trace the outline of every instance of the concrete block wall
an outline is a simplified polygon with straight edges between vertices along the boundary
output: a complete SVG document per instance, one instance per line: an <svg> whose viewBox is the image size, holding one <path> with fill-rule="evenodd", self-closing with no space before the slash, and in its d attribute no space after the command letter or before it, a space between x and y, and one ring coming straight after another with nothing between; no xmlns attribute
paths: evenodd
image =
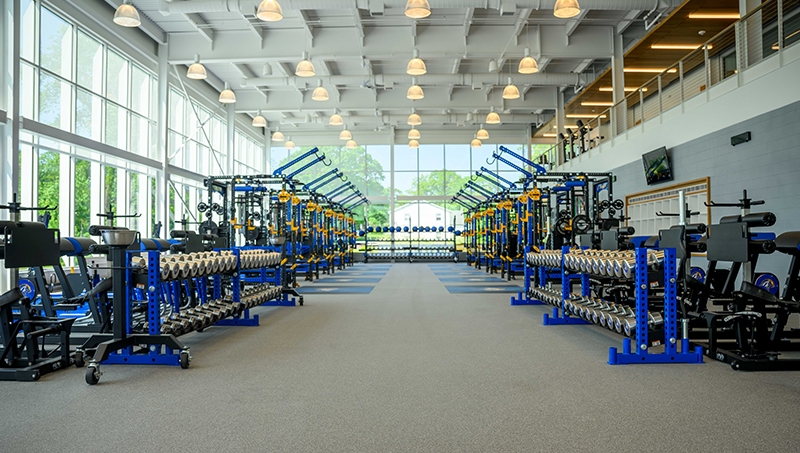
<svg viewBox="0 0 800 453"><path fill-rule="evenodd" d="M778 217L775 227L758 229L777 233L800 230L800 121L800 101L669 149L674 180L652 186L646 184L642 162L636 161L611 170L618 177L614 187L615 197L623 199L625 195L704 177L711 177L711 199L717 202L736 202L741 198L743 189L747 189L749 198L767 201L764 205L754 207L753 212L771 211ZM775 273L780 278L782 291L790 259L787 255L776 253L760 257L756 271ZM712 222L717 222L720 217L739 213L736 208L712 208ZM748 131L752 133L752 141L731 147L730 137ZM694 259L693 264L705 267L705 260ZM653 150L643 148L642 154Z"/></svg>

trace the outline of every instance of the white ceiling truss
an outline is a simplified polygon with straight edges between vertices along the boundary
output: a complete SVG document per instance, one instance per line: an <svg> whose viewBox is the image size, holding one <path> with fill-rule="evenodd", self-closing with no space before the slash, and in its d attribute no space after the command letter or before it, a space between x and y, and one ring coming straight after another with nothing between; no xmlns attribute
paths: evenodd
<svg viewBox="0 0 800 453"><path fill-rule="evenodd" d="M168 63L181 66L191 64L196 53L214 81L228 82L237 94L236 111L253 115L260 109L272 129L282 124L310 131L327 127L327 119L337 107L348 126L408 128L404 120L414 107L423 118L423 127L469 127L483 122L491 107L502 113L503 127L518 128L546 121L556 108L558 91L568 88L583 88L596 76L595 66L606 64L612 57L614 32L634 33L640 12L657 9L668 14L680 0L581 0L582 13L570 20L553 17L554 0L430 0L432 15L416 21L403 15L405 0L279 0L285 17L279 22L263 22L254 15L260 0L132 0L144 20L142 30L159 43L168 42ZM411 101L404 96L413 79L404 72L415 47L426 64L428 73L417 78L426 95L423 100ZM535 75L521 75L515 70L527 47L541 70ZM310 78L295 77L294 70L303 52L308 52L317 74ZM505 100L500 97L510 75L522 94L517 100ZM330 100L320 102L311 100L311 93L321 80ZM488 71L491 59L498 63L499 72ZM95 0L116 7L121 0ZM261 70L268 62L274 73L264 75Z"/></svg>

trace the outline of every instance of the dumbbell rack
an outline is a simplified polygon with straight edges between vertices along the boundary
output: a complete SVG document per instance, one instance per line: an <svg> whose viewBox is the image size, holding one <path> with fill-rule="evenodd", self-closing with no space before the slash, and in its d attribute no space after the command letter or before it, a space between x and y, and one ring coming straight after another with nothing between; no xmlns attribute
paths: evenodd
<svg viewBox="0 0 800 453"><path fill-rule="evenodd" d="M561 295L561 307L554 307L552 317L545 313L543 316L543 325L559 325L592 324L580 318L570 316L564 308L563 304L570 296L572 279L580 279L581 289L581 295L587 298L590 294L590 285L589 274L570 274L568 269L564 265L564 255L569 253L570 247L564 245L561 249L560 268L553 268L560 271ZM542 266L539 272L544 272L544 267ZM541 278L540 282L546 281ZM559 316L559 308L561 312Z"/></svg>
<svg viewBox="0 0 800 453"><path fill-rule="evenodd" d="M534 278L535 274L534 274L532 266L527 263L527 256L531 251L531 247L525 245L523 261L523 283L524 291L518 293L516 297L512 296L511 299L511 305L545 305L543 301L535 300L530 298L531 289L531 285L535 283ZM538 281L544 283L547 277L547 269L542 266L538 266L539 277Z"/></svg>

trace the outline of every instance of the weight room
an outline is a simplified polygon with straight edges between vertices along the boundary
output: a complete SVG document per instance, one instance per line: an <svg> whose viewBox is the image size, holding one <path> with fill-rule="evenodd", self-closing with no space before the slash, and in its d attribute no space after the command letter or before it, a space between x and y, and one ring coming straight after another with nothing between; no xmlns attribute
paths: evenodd
<svg viewBox="0 0 800 453"><path fill-rule="evenodd" d="M376 0L0 0L0 223L2 230L0 285L0 450L14 452L80 448L95 451L161 450L332 451L594 451L604 449L662 451L795 451L800 438L794 423L800 409L800 156L794 135L800 107L800 3L796 0L518 0L512 1Z"/></svg>

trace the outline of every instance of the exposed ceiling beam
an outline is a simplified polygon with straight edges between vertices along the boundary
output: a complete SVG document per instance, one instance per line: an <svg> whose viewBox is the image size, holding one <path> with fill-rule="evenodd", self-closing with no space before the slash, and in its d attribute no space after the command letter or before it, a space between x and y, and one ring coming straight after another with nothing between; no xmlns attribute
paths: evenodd
<svg viewBox="0 0 800 453"><path fill-rule="evenodd" d="M269 32L270 40L282 44L274 47L267 55L261 48L260 43L253 40L251 31L216 31L213 44L199 40L191 33L170 34L169 63L191 64L195 53L202 55L203 61L210 63L259 63L297 59L302 52L308 49L305 38L306 32L300 29L271 28ZM608 38L610 27L593 26L580 27L572 34L569 47L565 43L563 26L540 26L540 32L531 37L531 49L541 49L541 56L564 58L604 58L612 55L611 42ZM375 27L370 30L371 39L363 49L363 57L374 60L406 60L409 52L407 28L401 27ZM341 44L353 41L352 31L346 27L315 29L316 43L311 56L329 60L362 59L362 48ZM427 27L425 31L425 53L435 55L439 58L452 59L465 56L463 42L453 39L448 27ZM492 32L484 34L469 47L469 59L497 58L497 49L505 49L510 35L500 33L504 29L512 32L512 27L492 27ZM510 44L505 53L506 57L521 58L525 46Z"/></svg>
<svg viewBox="0 0 800 453"><path fill-rule="evenodd" d="M587 14L590 9L583 8L580 13L576 16L568 20L565 26L567 41L572 34L573 34Z"/></svg>
<svg viewBox="0 0 800 453"><path fill-rule="evenodd" d="M181 15L195 28L195 30L199 33L210 43L213 45L214 39L215 34L211 27L199 14L191 13L186 13Z"/></svg>
<svg viewBox="0 0 800 453"><path fill-rule="evenodd" d="M465 47L468 43L468 39L471 27L473 22L474 12L475 8L467 8L465 13L464 26L464 41Z"/></svg>
<svg viewBox="0 0 800 453"><path fill-rule="evenodd" d="M616 32L619 34L623 33L631 25L632 25L635 20L641 12L641 10L629 10L625 15L621 21L617 24L616 28Z"/></svg>
<svg viewBox="0 0 800 453"><path fill-rule="evenodd" d="M362 48L365 43L365 33L363 24L361 20L361 14L359 9L354 9L353 14L355 23L355 27L357 31L360 41Z"/></svg>
<svg viewBox="0 0 800 453"><path fill-rule="evenodd" d="M454 62L454 63L452 71L453 74L457 74L459 73L459 69L462 61L462 58L461 57L457 57Z"/></svg>
<svg viewBox="0 0 800 453"><path fill-rule="evenodd" d="M249 30L258 38L261 43L261 48L264 49L265 33L265 29L260 26L261 20L256 17L257 16L251 15L243 14L243 18L244 18L248 25Z"/></svg>
<svg viewBox="0 0 800 453"><path fill-rule="evenodd" d="M303 28L309 40L309 44L313 49L314 43L314 33L313 28L310 23L310 19L307 12L304 10L299 10L298 13L302 23Z"/></svg>
<svg viewBox="0 0 800 453"><path fill-rule="evenodd" d="M573 71L573 72L577 73L581 73L587 69L592 63L595 60L591 59L585 59L579 63Z"/></svg>
<svg viewBox="0 0 800 453"><path fill-rule="evenodd" d="M333 74L328 61L322 60L318 66L323 74L329 76L333 75ZM335 94L336 98L337 103L341 101L341 93L337 86L329 83L329 90Z"/></svg>

